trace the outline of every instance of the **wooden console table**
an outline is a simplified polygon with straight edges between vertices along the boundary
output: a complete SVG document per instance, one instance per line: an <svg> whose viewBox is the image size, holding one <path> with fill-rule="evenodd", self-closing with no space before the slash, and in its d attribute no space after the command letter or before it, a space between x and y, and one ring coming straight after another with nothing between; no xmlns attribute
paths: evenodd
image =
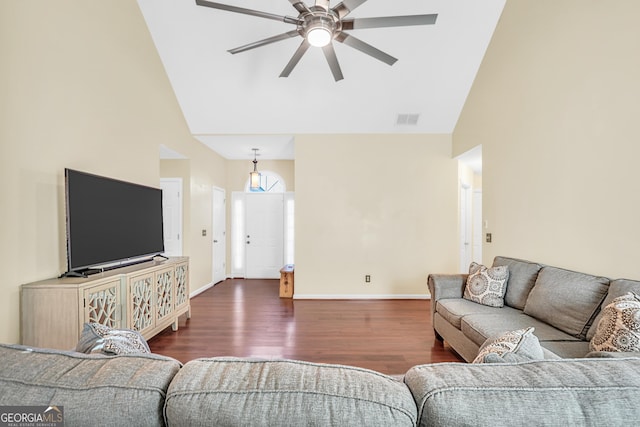
<svg viewBox="0 0 640 427"><path fill-rule="evenodd" d="M283 267L280 271L281 274L280 279L280 283L279 294L280 298L292 298L294 290L294 265L288 264Z"/></svg>
<svg viewBox="0 0 640 427"><path fill-rule="evenodd" d="M25 345L68 350L75 348L85 322L93 322L116 328L137 329L147 340L171 325L174 331L178 329L178 317L186 313L190 319L189 282L189 263L187 257L175 257L167 260L151 261L98 273L85 278L57 278L21 285L21 342Z"/></svg>

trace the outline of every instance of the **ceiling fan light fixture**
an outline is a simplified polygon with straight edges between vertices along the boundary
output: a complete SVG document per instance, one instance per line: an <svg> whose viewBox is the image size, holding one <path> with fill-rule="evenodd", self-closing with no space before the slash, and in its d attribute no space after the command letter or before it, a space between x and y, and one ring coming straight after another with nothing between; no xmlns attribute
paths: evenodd
<svg viewBox="0 0 640 427"><path fill-rule="evenodd" d="M318 47L322 47L326 46L331 42L332 36L332 32L327 28L323 26L317 26L319 27L314 27L307 31L306 36L307 40L311 46Z"/></svg>

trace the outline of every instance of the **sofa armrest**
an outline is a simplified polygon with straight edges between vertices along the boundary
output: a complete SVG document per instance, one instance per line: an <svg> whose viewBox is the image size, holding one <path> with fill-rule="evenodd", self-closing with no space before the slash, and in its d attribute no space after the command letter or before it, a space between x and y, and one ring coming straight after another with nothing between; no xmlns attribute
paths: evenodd
<svg viewBox="0 0 640 427"><path fill-rule="evenodd" d="M462 298L468 274L432 274L428 276L428 285L432 301L436 301L440 299L451 298Z"/></svg>
<svg viewBox="0 0 640 427"><path fill-rule="evenodd" d="M431 297L430 298L430 303L432 319L432 322L434 322L437 301L441 299L452 298L462 298L468 274L430 274L428 277L428 286ZM441 339L437 333L436 331L436 338Z"/></svg>

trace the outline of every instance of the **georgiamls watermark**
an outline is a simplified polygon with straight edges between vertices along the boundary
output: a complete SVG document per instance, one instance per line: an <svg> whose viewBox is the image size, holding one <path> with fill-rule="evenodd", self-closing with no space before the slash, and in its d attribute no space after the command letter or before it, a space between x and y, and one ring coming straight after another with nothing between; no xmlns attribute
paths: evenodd
<svg viewBox="0 0 640 427"><path fill-rule="evenodd" d="M0 406L0 427L64 427L64 413L63 406Z"/></svg>

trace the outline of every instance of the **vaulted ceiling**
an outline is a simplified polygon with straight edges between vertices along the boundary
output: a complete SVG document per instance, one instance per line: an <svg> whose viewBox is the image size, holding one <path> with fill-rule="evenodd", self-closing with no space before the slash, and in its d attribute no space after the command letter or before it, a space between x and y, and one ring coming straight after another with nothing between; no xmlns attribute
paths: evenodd
<svg viewBox="0 0 640 427"><path fill-rule="evenodd" d="M278 77L300 43L302 38L296 37L233 55L227 50L295 29L295 25L196 5L195 0L138 0L140 7L190 130L194 136L227 158L248 158L252 156L251 147L261 146L261 158L293 158L294 134L351 133L452 133L503 8L506 0L368 0L350 14L349 18L428 14L438 13L436 25L351 30L350 34L399 59L394 65L390 66L344 44L333 43L345 79L335 82L321 49L312 47L287 79ZM288 0L220 0L220 3L294 17L298 14ZM416 124L406 124L407 115L417 115ZM340 1L331 1L331 8Z"/></svg>

